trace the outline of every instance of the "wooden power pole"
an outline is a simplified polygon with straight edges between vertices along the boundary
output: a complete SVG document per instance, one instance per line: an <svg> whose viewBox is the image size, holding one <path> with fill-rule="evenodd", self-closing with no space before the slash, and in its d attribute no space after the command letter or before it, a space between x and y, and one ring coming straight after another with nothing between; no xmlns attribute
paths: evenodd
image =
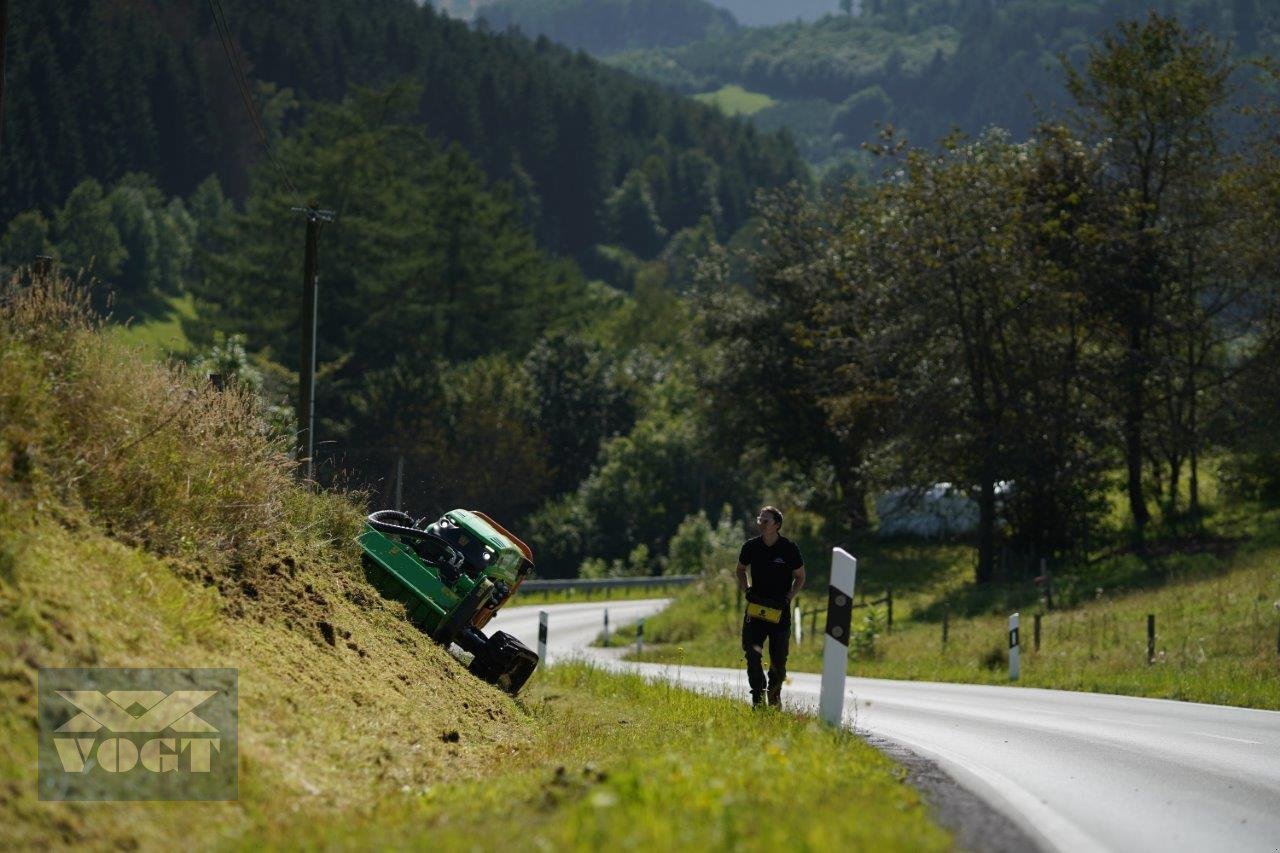
<svg viewBox="0 0 1280 853"><path fill-rule="evenodd" d="M292 208L306 215L306 238L304 267L302 312L300 320L301 337L298 406L297 411L298 434L297 457L300 463L300 474L304 480L311 480L313 472L314 432L314 378L316 357L317 301L317 270L318 238L320 223L333 221L334 212L310 206L306 208Z"/></svg>

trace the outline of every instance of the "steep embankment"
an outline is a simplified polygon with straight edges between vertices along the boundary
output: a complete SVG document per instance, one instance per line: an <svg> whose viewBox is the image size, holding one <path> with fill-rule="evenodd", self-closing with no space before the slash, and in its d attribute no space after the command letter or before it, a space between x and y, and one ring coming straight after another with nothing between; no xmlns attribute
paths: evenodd
<svg viewBox="0 0 1280 853"><path fill-rule="evenodd" d="M435 849L593 849L620 844L637 849L772 849L797 843L814 849L943 850L951 845L899 768L849 732L822 728L803 716L753 712L748 706L576 666L538 674L517 702L473 678L365 583L354 539L361 513L347 497L311 492L296 485L286 451L265 432L257 400L237 391L219 392L185 370L148 363L96 325L65 285L53 280L0 296L0 847L188 848L404 847L430 845ZM38 688L41 672L68 667L237 668L239 750L237 799L221 802L41 802L37 796ZM94 752L104 773L113 755Z"/></svg>
<svg viewBox="0 0 1280 853"><path fill-rule="evenodd" d="M94 328L89 316L59 284L51 282L5 302L0 312L0 734L0 820L6 845L34 846L56 841L120 848L171 841L193 831L191 806L180 803L73 804L36 802L36 689L38 671L48 667L233 667L239 669L240 800L199 805L200 842L228 842L281 833L317 814L358 809L404 787L478 775L520 749L529 736L529 718L506 696L474 679L366 585L354 542L360 510L342 497L311 493L292 482L287 454L263 432L255 400L236 391L216 392L200 377L144 361Z"/></svg>

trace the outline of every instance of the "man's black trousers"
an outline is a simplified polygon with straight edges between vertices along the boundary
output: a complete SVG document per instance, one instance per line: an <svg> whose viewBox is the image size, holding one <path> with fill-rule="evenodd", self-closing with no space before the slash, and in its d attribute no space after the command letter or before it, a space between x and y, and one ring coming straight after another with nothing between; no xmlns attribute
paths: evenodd
<svg viewBox="0 0 1280 853"><path fill-rule="evenodd" d="M768 686L774 690L780 689L786 677L786 661L788 656L791 620L788 608L783 608L783 617L779 623L772 623L745 615L742 631L742 647L746 656L748 680L753 699L760 699L766 688L765 675L762 664L763 649L767 642L770 660L769 679Z"/></svg>

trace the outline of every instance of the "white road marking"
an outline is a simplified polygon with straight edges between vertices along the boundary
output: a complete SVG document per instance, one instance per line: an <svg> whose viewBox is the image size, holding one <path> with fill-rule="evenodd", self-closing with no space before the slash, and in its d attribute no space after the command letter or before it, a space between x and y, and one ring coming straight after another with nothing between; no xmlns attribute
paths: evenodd
<svg viewBox="0 0 1280 853"><path fill-rule="evenodd" d="M1261 742L1257 741L1225 736L1204 732L1192 731L1191 734L1199 735L1207 737L1230 741L1247 744L1256 745L1260 745Z"/></svg>

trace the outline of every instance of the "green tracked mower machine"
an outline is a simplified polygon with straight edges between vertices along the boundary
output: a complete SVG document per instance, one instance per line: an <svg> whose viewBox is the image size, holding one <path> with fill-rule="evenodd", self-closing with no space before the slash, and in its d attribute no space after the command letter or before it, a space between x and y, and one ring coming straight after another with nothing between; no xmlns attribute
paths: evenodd
<svg viewBox="0 0 1280 853"><path fill-rule="evenodd" d="M536 654L513 636L499 631L488 637L481 630L512 595L534 566L530 547L482 512L454 509L432 523L425 518L418 521L398 510L383 510L370 514L359 538L368 575L382 594L405 604L410 621L445 647L455 644L473 657L469 667L473 674L515 696L540 662Z"/></svg>

